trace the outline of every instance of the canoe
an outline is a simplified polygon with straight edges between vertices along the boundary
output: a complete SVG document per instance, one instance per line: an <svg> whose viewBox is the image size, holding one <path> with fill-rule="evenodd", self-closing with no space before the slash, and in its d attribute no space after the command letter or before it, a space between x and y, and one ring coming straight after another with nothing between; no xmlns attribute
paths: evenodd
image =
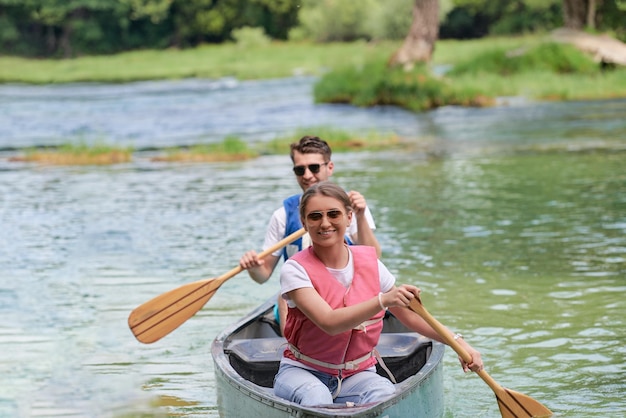
<svg viewBox="0 0 626 418"><path fill-rule="evenodd" d="M383 330L377 349L396 380L396 394L384 402L356 405L333 404L313 407L305 407L273 395L273 380L287 341L280 335L273 313L276 297L273 297L218 335L212 343L212 354L215 370L217 389L217 400L220 416L237 418L246 417L391 417L441 417L444 411L443 394L443 365L444 345L409 330L390 314L385 317ZM387 377L386 372L377 365L378 373Z"/></svg>

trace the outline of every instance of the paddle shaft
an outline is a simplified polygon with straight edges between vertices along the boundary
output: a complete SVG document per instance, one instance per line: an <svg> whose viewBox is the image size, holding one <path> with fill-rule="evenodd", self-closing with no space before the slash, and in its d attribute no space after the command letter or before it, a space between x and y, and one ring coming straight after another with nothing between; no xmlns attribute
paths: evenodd
<svg viewBox="0 0 626 418"><path fill-rule="evenodd" d="M439 334L446 344L452 348L466 363L471 363L472 359L471 355L451 336L447 328L431 315L424 307L419 298L416 298L411 301L410 309L417 313ZM494 390L498 390L501 386L483 369L476 373Z"/></svg>
<svg viewBox="0 0 626 418"><path fill-rule="evenodd" d="M131 312L128 319L128 325L134 335L140 342L149 343L157 341L177 328L188 319L193 316L208 302L223 283L243 270L242 266L237 266L228 272L216 278L203 279L195 282L186 284L162 294L140 305ZM259 254L259 258L263 258L276 251L301 237L306 231L301 228Z"/></svg>
<svg viewBox="0 0 626 418"><path fill-rule="evenodd" d="M549 409L529 396L511 390L503 387L496 382L484 369L476 372L493 391L496 396L501 414L503 418L551 417L552 413ZM419 315L439 334L446 344L450 346L466 363L470 363L472 359L471 355L450 335L450 331L431 315L422 304L420 298L416 298L411 300L409 308Z"/></svg>
<svg viewBox="0 0 626 418"><path fill-rule="evenodd" d="M262 259L276 251L280 249L293 242L304 235L306 231L303 227L301 229L291 234L267 249L258 254L258 258ZM217 281L219 286L229 279L233 277L243 271L244 269L239 265L226 273L216 278L206 280L213 280Z"/></svg>

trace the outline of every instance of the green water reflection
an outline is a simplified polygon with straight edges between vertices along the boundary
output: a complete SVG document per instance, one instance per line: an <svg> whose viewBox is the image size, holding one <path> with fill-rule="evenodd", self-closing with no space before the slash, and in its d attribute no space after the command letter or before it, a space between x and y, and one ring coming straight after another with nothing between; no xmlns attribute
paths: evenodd
<svg viewBox="0 0 626 418"><path fill-rule="evenodd" d="M385 261L392 266L400 279L418 284L424 290L424 301L442 322L469 335L473 344L483 350L490 373L503 385L530 395L568 416L612 416L626 411L622 397L624 390L624 295L626 291L626 185L625 154L606 151L582 152L512 153L506 156L425 160L418 155L406 155L395 161L377 160L376 181L371 181L366 194L384 208L383 216L378 215L379 235L384 236ZM446 399L454 416L477 416L477 409L463 415L463 403L456 394ZM474 386L483 383L463 378L462 390L482 396L482 390ZM497 414L495 407L486 416Z"/></svg>
<svg viewBox="0 0 626 418"><path fill-rule="evenodd" d="M414 148L333 155L336 182L364 193L375 217L384 261L400 281L421 286L426 307L437 319L460 333L483 352L488 372L501 384L541 401L561 417L626 417L624 358L626 275L626 146L623 101L612 102L529 105L488 109L443 109L423 115L413 126L404 114L398 125L408 130L422 128ZM285 153L236 163L196 164L158 164L141 155L132 163L107 167L45 167L19 164L0 158L0 340L0 351L7 354L0 363L0 416L159 416L214 417L219 409L209 347L213 337L278 291L277 273L262 287L243 274L225 283L201 312L173 333L151 346L138 343L127 328L129 311L157 295L200 278L216 277L234 268L243 251L261 247L267 220L285 196L298 191ZM450 349L445 358L444 380L446 417L495 417L499 415L493 393L475 374L464 375Z"/></svg>

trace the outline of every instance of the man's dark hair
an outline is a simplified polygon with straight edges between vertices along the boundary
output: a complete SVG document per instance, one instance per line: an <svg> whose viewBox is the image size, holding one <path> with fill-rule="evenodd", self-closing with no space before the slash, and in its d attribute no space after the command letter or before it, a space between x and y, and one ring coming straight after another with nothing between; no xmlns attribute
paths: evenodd
<svg viewBox="0 0 626 418"><path fill-rule="evenodd" d="M316 136L307 136L302 137L297 143L292 143L290 146L290 156L293 162L294 160L294 152L296 151L303 154L312 153L317 153L322 154L326 162L330 161L332 152L327 142L320 138Z"/></svg>

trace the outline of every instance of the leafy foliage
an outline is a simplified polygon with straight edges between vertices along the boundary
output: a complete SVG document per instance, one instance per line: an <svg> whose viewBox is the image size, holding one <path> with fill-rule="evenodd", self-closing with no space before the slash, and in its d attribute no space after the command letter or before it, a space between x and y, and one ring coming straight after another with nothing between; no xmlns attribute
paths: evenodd
<svg viewBox="0 0 626 418"><path fill-rule="evenodd" d="M529 71L543 71L561 74L577 73L584 74L600 73L600 66L587 56L571 45L553 43L549 42L537 45L528 49L520 49L513 51L502 49L495 49L476 56L470 60L457 65L450 71L449 75L476 74L484 72L505 75L517 74Z"/></svg>
<svg viewBox="0 0 626 418"><path fill-rule="evenodd" d="M350 0L305 0L299 18L301 26L305 32L307 38L312 39L318 42L343 41L351 41L366 37L365 23L367 16L367 10L374 6L375 0L361 0L357 2Z"/></svg>
<svg viewBox="0 0 626 418"><path fill-rule="evenodd" d="M318 42L349 41L360 39L370 40L391 39L395 40L404 38L408 32L412 21L412 11L414 0L304 0L299 15L299 25L290 31L289 39L294 40L308 39Z"/></svg>
<svg viewBox="0 0 626 418"><path fill-rule="evenodd" d="M253 48L263 46L270 44L271 40L264 32L262 28L252 28L248 26L233 30L232 35L234 39L238 46L246 48Z"/></svg>
<svg viewBox="0 0 626 418"><path fill-rule="evenodd" d="M552 30L563 25L563 0L501 0L497 1L481 0L444 0L453 2L453 7L449 9L440 26L440 38L445 39L453 38L460 39L476 38L488 35L509 35ZM615 36L622 40L626 40L626 3L622 0L606 0L595 2L595 20L594 25L597 30L615 32Z"/></svg>
<svg viewBox="0 0 626 418"><path fill-rule="evenodd" d="M455 7L450 10L441 24L440 31L440 38L451 38L464 39L481 37L490 34L515 34L554 29L562 24L562 0L502 0L497 2L484 0L454 0Z"/></svg>
<svg viewBox="0 0 626 418"><path fill-rule="evenodd" d="M365 29L369 37L376 40L384 39L393 40L400 40L406 37L412 22L412 9L415 0L385 0L384 2L376 1L372 5L368 10L367 20L365 23Z"/></svg>
<svg viewBox="0 0 626 418"><path fill-rule="evenodd" d="M207 43L220 43L234 40L234 31L246 27L259 27L271 39L311 40L322 42L364 40L373 41L402 39L408 32L412 19L411 11L415 0L98 0L0 0L0 53L24 56L51 57L75 57L85 55L108 54L137 49L187 48ZM463 39L481 37L490 34L514 34L550 30L562 24L562 0L439 0L442 21L439 34L442 39L450 38ZM596 3L596 29L613 32L620 39L626 39L626 8L624 0L604 0Z"/></svg>
<svg viewBox="0 0 626 418"><path fill-rule="evenodd" d="M418 66L409 72L399 68L389 68L384 61L370 61L361 68L347 67L327 73L315 86L314 91L315 100L319 102L338 103L347 103L358 106L395 105L414 111L423 111L441 106L453 104L476 105L486 104L491 101L479 95L477 91L469 89L462 91L455 91L445 80L432 76L426 66Z"/></svg>
<svg viewBox="0 0 626 418"><path fill-rule="evenodd" d="M232 30L245 26L262 27L268 35L280 39L286 39L288 30L296 24L299 0L22 0L0 0L0 50L13 54L31 56L48 56L73 57L85 54L107 54L137 48L163 48L169 46L188 47L207 42L223 42L231 39Z"/></svg>

